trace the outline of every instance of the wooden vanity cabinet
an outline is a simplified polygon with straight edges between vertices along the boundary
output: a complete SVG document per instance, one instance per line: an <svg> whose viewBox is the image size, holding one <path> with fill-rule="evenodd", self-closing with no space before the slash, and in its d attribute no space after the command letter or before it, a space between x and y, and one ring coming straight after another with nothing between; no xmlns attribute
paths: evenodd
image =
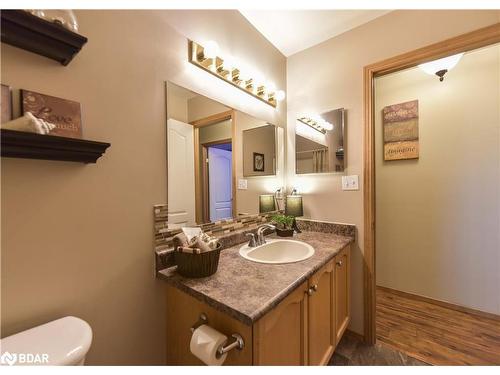
<svg viewBox="0 0 500 375"><path fill-rule="evenodd" d="M167 365L203 365L205 364L190 352L190 342L192 334L191 327L198 321L201 314L205 314L208 318L209 325L228 336L234 333L240 334L244 340L245 345L243 350L233 350L228 355L224 364L233 366L242 365L252 365L253 346L252 337L252 327L241 322L215 309L210 306L173 286L167 285L166 296L166 349L167 353L166 358Z"/></svg>
<svg viewBox="0 0 500 375"><path fill-rule="evenodd" d="M253 332L254 346L253 365L326 365L350 322L350 285L349 281L350 273L350 255L349 246L346 246L329 262L313 274L309 279L286 298L273 310L255 323Z"/></svg>
<svg viewBox="0 0 500 375"><path fill-rule="evenodd" d="M308 345L308 365L323 365L327 364L335 348L336 343L335 292L335 272L334 261L332 260L315 273L309 280L308 285Z"/></svg>
<svg viewBox="0 0 500 375"><path fill-rule="evenodd" d="M289 365L293 366L304 365L308 364L307 335L308 295L308 283L306 281L278 304L278 306L260 319L253 325L254 348L253 355L254 353L253 363L257 365Z"/></svg>
<svg viewBox="0 0 500 375"><path fill-rule="evenodd" d="M346 246L331 260L291 293L269 312L250 326L216 310L191 296L171 286L167 286L167 365L194 365L203 364L188 350L191 334L190 328L198 319L201 313L205 313L211 326L229 336L232 333L239 333L246 343L243 350L232 350L228 355L224 365L326 365L350 322L350 257L349 246Z"/></svg>
<svg viewBox="0 0 500 375"><path fill-rule="evenodd" d="M335 312L336 320L336 344L338 344L349 324L351 315L350 312L350 254L349 247L345 247L334 259L335 263L334 267L335 269L335 306L336 314Z"/></svg>

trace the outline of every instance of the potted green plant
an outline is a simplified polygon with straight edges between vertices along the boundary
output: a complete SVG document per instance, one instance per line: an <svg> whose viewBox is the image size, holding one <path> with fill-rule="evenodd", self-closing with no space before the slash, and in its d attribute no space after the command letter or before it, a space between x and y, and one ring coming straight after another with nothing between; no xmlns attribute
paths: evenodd
<svg viewBox="0 0 500 375"><path fill-rule="evenodd" d="M294 231L292 225L293 225L294 217L281 214L272 217L272 221L276 226L276 232L278 236L285 237L289 237L293 236Z"/></svg>

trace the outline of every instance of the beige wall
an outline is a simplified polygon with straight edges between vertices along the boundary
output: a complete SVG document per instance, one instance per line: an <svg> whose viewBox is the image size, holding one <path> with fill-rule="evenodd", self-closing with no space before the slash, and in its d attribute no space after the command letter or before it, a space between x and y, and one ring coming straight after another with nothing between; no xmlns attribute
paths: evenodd
<svg viewBox="0 0 500 375"><path fill-rule="evenodd" d="M232 138L232 131L231 120L226 120L211 125L200 128L200 150L202 144L230 139Z"/></svg>
<svg viewBox="0 0 500 375"><path fill-rule="evenodd" d="M287 89L288 123L292 124L297 115L308 112L319 113L343 106L347 111L347 165L345 174L356 174L360 176L361 190L346 192L341 191L341 175L335 174L308 176L296 176L294 172L294 144L293 127L288 127L287 148L287 185L296 186L303 193L305 216L317 219L345 222L356 224L358 232L357 242L353 247L352 270L352 294L351 304L353 315L351 329L362 333L363 325L363 292L362 287L363 271L363 196L362 187L363 133L363 67L367 65L441 40L486 26L500 21L500 13L496 11L415 11L410 10L393 12L318 45L289 57L287 61Z"/></svg>
<svg viewBox="0 0 500 375"><path fill-rule="evenodd" d="M206 97L201 95L198 95L188 100L188 122L191 122L205 118L210 116L228 111L230 108L219 103Z"/></svg>
<svg viewBox="0 0 500 375"><path fill-rule="evenodd" d="M165 307L163 283L155 279L153 268L153 224L152 205L166 201L166 148L165 81L171 81L270 122L284 124L287 104L281 103L276 110L187 63L187 37L197 40L216 39L222 48L243 59L248 58L264 69L263 74L275 81L278 87L285 87L285 58L273 47L236 11L76 11L81 31L90 41L67 67L37 55L2 44L1 68L2 82L17 88L25 88L77 101L82 104L84 137L110 142L112 146L96 165L2 158L1 225L1 319L2 337L65 315L76 315L88 321L94 330L94 342L87 358L89 364L162 364L165 360Z"/></svg>
<svg viewBox="0 0 500 375"><path fill-rule="evenodd" d="M446 74L444 82L415 68L375 79L375 104L376 206L377 285L388 287L493 313L500 314L500 242L498 235L500 216L500 144L499 140L500 126L499 109L500 105L499 44L465 54L456 67ZM382 109L386 106L412 100L419 100L419 132L420 156L418 160L383 162L383 145Z"/></svg>

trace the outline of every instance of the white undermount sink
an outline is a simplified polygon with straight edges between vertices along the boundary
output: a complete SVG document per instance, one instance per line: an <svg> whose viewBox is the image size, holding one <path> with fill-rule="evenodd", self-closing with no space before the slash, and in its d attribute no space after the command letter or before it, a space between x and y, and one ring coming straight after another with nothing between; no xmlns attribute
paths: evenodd
<svg viewBox="0 0 500 375"><path fill-rule="evenodd" d="M314 253L314 248L308 244L300 241L281 239L266 239L267 243L256 247L250 247L246 244L240 248L239 253L242 257L252 261L260 263L275 264L291 263L301 261L310 258Z"/></svg>

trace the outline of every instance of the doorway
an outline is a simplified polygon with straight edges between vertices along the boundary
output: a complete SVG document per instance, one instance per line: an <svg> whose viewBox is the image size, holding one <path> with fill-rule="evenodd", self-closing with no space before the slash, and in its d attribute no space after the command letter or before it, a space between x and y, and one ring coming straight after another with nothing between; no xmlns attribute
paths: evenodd
<svg viewBox="0 0 500 375"><path fill-rule="evenodd" d="M196 211L196 223L202 224L235 217L236 207L235 192L236 188L235 177L235 162L234 137L235 130L234 113L232 110L197 120L191 123L194 128L195 169Z"/></svg>
<svg viewBox="0 0 500 375"><path fill-rule="evenodd" d="M500 23L402 55L365 67L365 133L364 160L365 164L364 173L364 211L365 215L364 252L365 261L364 278L364 290L365 312L364 322L365 332L365 341L374 345L377 337L376 329L377 317L377 294L375 253L376 249L376 231L380 223L376 222L376 202L375 198L376 182L375 170L379 173L375 154L377 147L382 147L380 143L375 143L376 139L375 129L378 113L375 107L375 94L374 90L376 78L417 66L422 63L488 46L500 42ZM402 305L404 296L395 294L388 297L386 293L379 293L384 300L398 301L395 305ZM479 351L492 354L490 349L482 347ZM427 342L426 351L432 346L432 342ZM449 343L442 347L449 348L454 345ZM406 337L411 337L411 332L405 332ZM494 317L488 316L489 321L493 322ZM411 323L407 321L405 327L410 327ZM422 180L421 184L428 183L428 180ZM411 161L403 161L403 163L411 164ZM475 329L475 332L476 336L481 334ZM423 206L430 202L422 202ZM441 331L443 337L446 332ZM461 341L468 341L467 337ZM431 320L427 317L426 322ZM413 336L417 335L414 330ZM422 301L428 303L433 301ZM425 305L429 310L429 305Z"/></svg>
<svg viewBox="0 0 500 375"><path fill-rule="evenodd" d="M202 184L204 203L203 215L206 222L214 222L220 220L231 218L233 209L232 182L232 143L231 139L225 139L223 140L206 143L202 145L202 153L204 162L202 166Z"/></svg>

